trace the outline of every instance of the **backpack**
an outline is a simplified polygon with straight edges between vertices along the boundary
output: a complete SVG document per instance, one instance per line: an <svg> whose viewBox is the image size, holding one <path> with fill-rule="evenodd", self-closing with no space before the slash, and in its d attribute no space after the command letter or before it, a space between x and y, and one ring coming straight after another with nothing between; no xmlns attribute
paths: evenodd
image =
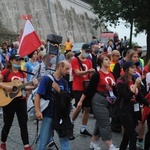
<svg viewBox="0 0 150 150"><path fill-rule="evenodd" d="M27 100L27 109L28 119L31 120L35 120L36 119L35 112L34 102L35 98L38 88L38 86L36 89L32 90L32 92L29 96ZM49 100L43 100L45 99L41 98L40 103L41 111L44 111L48 105L49 103L51 101ZM54 80L54 79L52 75L47 75L53 82ZM49 101L48 103L47 101L48 101Z"/></svg>
<svg viewBox="0 0 150 150"><path fill-rule="evenodd" d="M31 120L35 120L36 118L35 113L34 102L35 96L37 92L38 87L37 89L36 87L36 90L35 88L29 96L27 100L27 109L28 119Z"/></svg>

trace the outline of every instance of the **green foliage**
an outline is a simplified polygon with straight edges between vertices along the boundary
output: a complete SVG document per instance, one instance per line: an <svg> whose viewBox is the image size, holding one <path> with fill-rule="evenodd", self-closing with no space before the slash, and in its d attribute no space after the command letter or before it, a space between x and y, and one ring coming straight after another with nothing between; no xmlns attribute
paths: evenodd
<svg viewBox="0 0 150 150"><path fill-rule="evenodd" d="M133 21L134 23L136 35L141 32L145 32L147 35L147 49L146 60L149 60L150 58L150 26L149 28L150 22L150 0L108 0L110 1L102 0L93 0L92 7L92 9L91 10L98 16L95 23L97 23L97 26L101 26L101 23L105 23L107 25L113 25L115 26L120 24L119 19L121 19L127 23L127 24L124 26L129 27L128 25L131 25ZM132 36L132 31L131 34Z"/></svg>
<svg viewBox="0 0 150 150"><path fill-rule="evenodd" d="M110 1L102 0L93 0L92 9L93 12L98 16L97 21L98 19L97 24L106 23L112 25L112 24L115 25L115 26L120 24L119 20L120 18L128 23L131 23L132 19L134 19L134 24L136 28L136 32L138 33L143 31L147 31L148 27L149 29L150 19L150 11L149 13L150 7L150 1L148 0L108 0Z"/></svg>
<svg viewBox="0 0 150 150"><path fill-rule="evenodd" d="M132 42L132 48L135 48L133 47L139 44L136 42Z"/></svg>
<svg viewBox="0 0 150 150"><path fill-rule="evenodd" d="M138 43L133 41L132 41L131 48L131 49L135 48L133 47L138 45ZM130 39L127 39L128 43L130 42Z"/></svg>

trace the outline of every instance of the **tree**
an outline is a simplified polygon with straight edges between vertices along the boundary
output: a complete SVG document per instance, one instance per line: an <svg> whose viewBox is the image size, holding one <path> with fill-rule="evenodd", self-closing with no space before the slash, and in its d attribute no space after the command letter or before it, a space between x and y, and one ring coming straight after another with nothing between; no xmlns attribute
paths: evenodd
<svg viewBox="0 0 150 150"><path fill-rule="evenodd" d="M128 23L129 24L130 24L131 30L132 32L132 28L133 24L134 23L136 34L140 33L141 32L145 32L147 35L147 52L146 59L148 60L150 57L150 26L149 28L150 22L150 1L148 0L108 0L110 1L102 0L93 0L92 9L92 11L99 17L96 19L96 23L99 25L102 23L110 24L115 26L120 24L119 19L126 21L127 25L126 27L129 27ZM132 44L132 34L131 32L130 41Z"/></svg>

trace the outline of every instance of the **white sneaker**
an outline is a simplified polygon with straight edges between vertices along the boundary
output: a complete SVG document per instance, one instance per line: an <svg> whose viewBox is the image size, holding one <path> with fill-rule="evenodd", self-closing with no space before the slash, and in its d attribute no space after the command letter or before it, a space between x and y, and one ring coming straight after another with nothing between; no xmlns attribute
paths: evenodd
<svg viewBox="0 0 150 150"><path fill-rule="evenodd" d="M101 148L99 146L98 142L91 142L90 145L90 149L93 150L101 150Z"/></svg>
<svg viewBox="0 0 150 150"><path fill-rule="evenodd" d="M136 147L142 149L144 149L144 140L141 142L137 141L136 143Z"/></svg>
<svg viewBox="0 0 150 150"><path fill-rule="evenodd" d="M119 148L116 148L112 143L109 148L109 150L119 150Z"/></svg>

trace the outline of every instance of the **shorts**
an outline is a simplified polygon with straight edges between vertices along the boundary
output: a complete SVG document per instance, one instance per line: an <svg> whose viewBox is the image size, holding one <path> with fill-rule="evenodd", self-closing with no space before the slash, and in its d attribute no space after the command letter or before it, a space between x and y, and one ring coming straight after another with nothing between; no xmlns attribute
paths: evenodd
<svg viewBox="0 0 150 150"><path fill-rule="evenodd" d="M83 93L83 91L80 91L74 90L73 93L75 99L75 103L74 106L76 107ZM85 100L83 102L82 108L87 107L91 107L91 100L90 100L87 98L85 98Z"/></svg>
<svg viewBox="0 0 150 150"><path fill-rule="evenodd" d="M140 110L136 113L138 113L138 121L142 121L142 118L143 108L140 107Z"/></svg>

